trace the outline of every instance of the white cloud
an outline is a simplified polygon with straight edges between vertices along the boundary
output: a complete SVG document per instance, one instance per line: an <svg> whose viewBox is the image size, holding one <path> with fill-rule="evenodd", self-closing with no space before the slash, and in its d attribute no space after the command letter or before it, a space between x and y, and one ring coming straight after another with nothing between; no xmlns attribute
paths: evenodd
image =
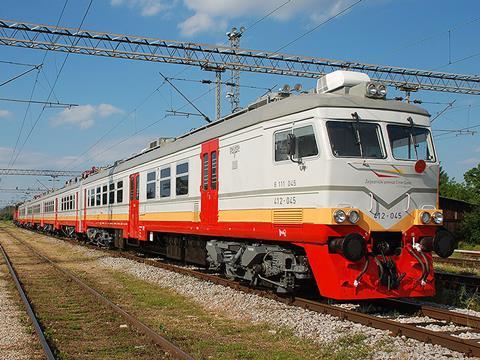
<svg viewBox="0 0 480 360"><path fill-rule="evenodd" d="M13 114L10 111L6 110L4 110L0 109L0 118L7 118L11 116Z"/></svg>
<svg viewBox="0 0 480 360"><path fill-rule="evenodd" d="M160 0L111 0L110 2L112 6L120 6L124 5L132 9L139 9L142 16L152 16L170 8L172 6L166 2L168 1Z"/></svg>
<svg viewBox="0 0 480 360"><path fill-rule="evenodd" d="M177 25L184 36L189 36L215 28L225 28L227 23L234 19L242 17L259 18L282 5L285 1L273 0L265 0L261 1L255 0L225 0L221 1L215 0L184 0L184 5L190 10L194 12L192 16ZM298 15L306 15L309 20L315 24L319 23L349 5L351 3L347 0L293 0L270 15L271 18L281 21L287 21Z"/></svg>
<svg viewBox="0 0 480 360"><path fill-rule="evenodd" d="M105 118L117 114L122 114L124 111L110 104L105 104L93 105L87 104L65 109L51 120L51 124L55 126L66 124L70 124L78 126L82 129L90 128L94 123L96 118Z"/></svg>
<svg viewBox="0 0 480 360"><path fill-rule="evenodd" d="M182 5L192 13L189 17L179 20L178 27L182 35L189 36L215 29L227 30L227 25L234 23L233 19L246 18L253 20L260 18L282 5L287 0L181 0L110 0L111 6L125 6L131 9L138 10L142 16L152 16L161 13L165 14L169 10ZM306 17L308 22L317 24L350 5L353 0L292 0L270 15L269 19L280 21L287 21L297 16L302 15Z"/></svg>
<svg viewBox="0 0 480 360"><path fill-rule="evenodd" d="M472 158L467 158L459 162L459 164L470 165L476 165L480 162L480 158L470 157Z"/></svg>

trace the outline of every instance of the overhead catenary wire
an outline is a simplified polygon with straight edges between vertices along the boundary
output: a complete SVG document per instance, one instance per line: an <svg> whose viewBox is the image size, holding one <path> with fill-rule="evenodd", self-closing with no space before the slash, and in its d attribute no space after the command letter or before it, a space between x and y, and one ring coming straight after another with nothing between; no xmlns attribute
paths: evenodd
<svg viewBox="0 0 480 360"><path fill-rule="evenodd" d="M130 115L135 113L141 107L156 93L162 88L166 81L163 81L155 90L145 97L142 101L121 120L115 124L105 133L91 145L78 157L69 164L70 167L81 159L91 150L95 147L104 139L127 119ZM293 0L288 0L279 6L278 6L251 24L247 26L244 32L247 31L260 23L292 1ZM180 75L193 66L191 65L185 67L174 75L175 78ZM207 92L208 94L211 90Z"/></svg>
<svg viewBox="0 0 480 360"><path fill-rule="evenodd" d="M26 119L27 117L32 103L31 102L33 98L38 82L39 73L42 71L45 60L49 50L45 50L42 60L40 64L42 66L37 72L31 93L30 94L29 101L22 120L15 144L8 163L8 167L13 167L15 158L15 161L17 157L15 157L17 149L25 124ZM55 27L58 28L59 25L62 19L69 0L65 0L63 6L56 23ZM15 63L17 65L29 65L22 63ZM47 78L46 81L50 85ZM45 77L47 76L42 72ZM8 63L13 63L9 61Z"/></svg>
<svg viewBox="0 0 480 360"><path fill-rule="evenodd" d="M141 133L155 125L167 118L170 115L166 114L164 116L150 123L144 127L138 130L133 134L111 145L97 153L89 157L90 158L98 157L104 154L115 147L124 143L132 138L137 135ZM197 97L192 100L196 101L205 96L213 91L213 87L207 91L201 94ZM181 110L186 107L188 103L180 107L172 111L177 111Z"/></svg>
<svg viewBox="0 0 480 360"><path fill-rule="evenodd" d="M182 91L177 88L172 82L168 80L168 78L164 76L160 71L159 73L163 78L164 80L170 84L175 91L176 91L200 114L201 114L206 122L210 123L211 121L208 116L203 113L188 97L184 95Z"/></svg>
<svg viewBox="0 0 480 360"><path fill-rule="evenodd" d="M45 105L48 107L69 107L67 108L79 106L78 105L78 104L69 103L51 102L42 101L29 99L25 99L5 98L0 98L0 101L11 102L16 102L32 104L40 104Z"/></svg>
<svg viewBox="0 0 480 360"><path fill-rule="evenodd" d="M5 85L16 80L17 79L23 76L28 74L33 71L42 67L42 65L37 65L35 67L25 71L1 83L0 82L0 87Z"/></svg>
<svg viewBox="0 0 480 360"><path fill-rule="evenodd" d="M31 135L43 114L46 107L44 106L27 134L27 135L12 163L11 166L13 166L21 153L25 145L28 141ZM60 68L57 73L55 80L46 101L47 103L52 95L52 94L61 74L70 54L71 53L67 53L64 59ZM80 30L88 14L92 4L94 0L90 0L90 1L84 14L79 26L78 27L78 31ZM62 11L62 15L64 10L66 5L65 5Z"/></svg>
<svg viewBox="0 0 480 360"><path fill-rule="evenodd" d="M294 39L274 51L276 53L288 47L299 40L306 36L310 34L319 28L328 23L334 19L340 16L357 5L363 1L364 0L357 0L357 1L348 6L320 23L311 29L305 32L298 36Z"/></svg>

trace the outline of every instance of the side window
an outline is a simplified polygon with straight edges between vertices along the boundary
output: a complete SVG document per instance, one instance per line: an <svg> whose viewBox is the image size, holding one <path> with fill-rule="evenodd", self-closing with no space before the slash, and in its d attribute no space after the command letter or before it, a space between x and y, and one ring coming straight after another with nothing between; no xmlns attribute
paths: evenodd
<svg viewBox="0 0 480 360"><path fill-rule="evenodd" d="M208 188L208 153L204 154L202 162L202 184L203 190L207 190Z"/></svg>
<svg viewBox="0 0 480 360"><path fill-rule="evenodd" d="M134 177L130 177L129 189L130 195L130 200L134 200Z"/></svg>
<svg viewBox="0 0 480 360"><path fill-rule="evenodd" d="M211 188L212 190L216 190L217 188L217 152L215 151L211 153Z"/></svg>
<svg viewBox="0 0 480 360"><path fill-rule="evenodd" d="M119 181L118 183L117 181L117 204L122 203L123 201L123 181Z"/></svg>
<svg viewBox="0 0 480 360"><path fill-rule="evenodd" d="M171 170L170 165L169 167L161 169L160 172L160 196L161 198L166 197L170 197L171 193Z"/></svg>
<svg viewBox="0 0 480 360"><path fill-rule="evenodd" d="M136 178L135 183L136 187L136 191L135 198L137 200L139 200L140 182L140 176L139 174Z"/></svg>
<svg viewBox="0 0 480 360"><path fill-rule="evenodd" d="M292 133L295 137L296 141L295 147L296 149L294 157L295 159L302 158L318 155L318 149L314 133L313 126L310 125L301 127L275 133L275 162L289 160L288 147L288 134Z"/></svg>
<svg viewBox="0 0 480 360"><path fill-rule="evenodd" d="M95 188L93 188L89 191L91 192L90 197L90 205L91 207L95 206Z"/></svg>
<svg viewBox="0 0 480 360"><path fill-rule="evenodd" d="M294 129L293 132L296 138L296 158L303 158L311 156L315 156L318 155L318 150L315 137L313 126L309 125L309 126L302 127Z"/></svg>
<svg viewBox="0 0 480 360"><path fill-rule="evenodd" d="M188 162L183 163L179 164L176 167L176 195L187 195L188 193Z"/></svg>
<svg viewBox="0 0 480 360"><path fill-rule="evenodd" d="M101 204L101 187L97 187L96 190L96 206L100 206Z"/></svg>
<svg viewBox="0 0 480 360"><path fill-rule="evenodd" d="M276 162L281 161L288 160L289 156L288 155L288 148L287 144L288 138L288 134L291 133L291 130L290 130L275 133L274 139L275 137L275 160Z"/></svg>
<svg viewBox="0 0 480 360"><path fill-rule="evenodd" d="M105 185L102 188L102 205L107 205L108 187L109 186Z"/></svg>
<svg viewBox="0 0 480 360"><path fill-rule="evenodd" d="M108 203L110 204L114 204L115 200L115 183L111 183L113 184L109 184L109 199Z"/></svg>
<svg viewBox="0 0 480 360"><path fill-rule="evenodd" d="M147 173L146 195L146 198L149 199L154 199L156 194L156 172L155 171Z"/></svg>

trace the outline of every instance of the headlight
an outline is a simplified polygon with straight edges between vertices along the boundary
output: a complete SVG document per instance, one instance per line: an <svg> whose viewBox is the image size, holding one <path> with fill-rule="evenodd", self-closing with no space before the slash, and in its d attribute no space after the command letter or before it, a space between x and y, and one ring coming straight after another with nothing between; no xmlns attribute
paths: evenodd
<svg viewBox="0 0 480 360"><path fill-rule="evenodd" d="M350 211L348 216L349 220L352 224L354 224L358 222L360 218L360 216L358 212L354 210L353 210L351 211Z"/></svg>
<svg viewBox="0 0 480 360"><path fill-rule="evenodd" d="M426 212L423 212L421 215L421 220L423 224L428 224L430 222L431 218L431 217L430 213Z"/></svg>
<svg viewBox="0 0 480 360"><path fill-rule="evenodd" d="M376 85L373 83L371 83L367 85L367 94L371 96L376 96L378 92Z"/></svg>
<svg viewBox="0 0 480 360"><path fill-rule="evenodd" d="M344 211L342 210L336 210L333 215L334 219L337 223L343 223L346 219L346 215Z"/></svg>
<svg viewBox="0 0 480 360"><path fill-rule="evenodd" d="M444 218L442 213L440 212L437 212L433 213L432 217L435 224L442 224Z"/></svg>
<svg viewBox="0 0 480 360"><path fill-rule="evenodd" d="M382 97L385 97L387 93L387 89L385 85L381 84L377 86L378 95Z"/></svg>

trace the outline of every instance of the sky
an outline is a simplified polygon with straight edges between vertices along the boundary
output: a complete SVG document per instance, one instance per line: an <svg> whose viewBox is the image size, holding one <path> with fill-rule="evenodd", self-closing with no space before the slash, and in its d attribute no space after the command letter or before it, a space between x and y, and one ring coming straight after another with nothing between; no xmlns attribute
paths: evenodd
<svg viewBox="0 0 480 360"><path fill-rule="evenodd" d="M39 50L0 46L0 84L33 67L7 63L43 64L40 70L34 70L0 87L0 98L46 101L50 97L50 101L79 105L71 108L47 107L0 100L0 167L79 170L107 164L139 152L154 138L176 136L202 125L205 121L199 116L168 116L167 110L197 112L161 78L160 72L167 76L190 80L214 79L214 74L194 67L51 52ZM223 0L93 0L88 11L90 0L1 0L0 5L0 19L78 28L84 16L83 29L164 39L223 45L227 40L226 33L232 26L248 28L241 38L241 48L275 51L359 0ZM401 0L364 0L283 49L284 53L472 75L478 75L480 62L480 2L473 0ZM480 162L480 133L440 135L443 130L464 128L480 124L480 101L479 96L421 91L411 95L435 117L454 99L454 105L438 117L432 125L436 139L436 147L442 165L453 178L462 181L464 172ZM241 76L241 105L245 106L263 94L268 88L301 83L304 89L314 88L315 80L243 72ZM210 118L215 118L214 86L174 79L174 84ZM55 185L48 178L2 176L0 180L0 189L19 187L41 188ZM0 192L0 207L11 201L21 200L25 195ZM226 87L222 91L222 111L224 115L230 111ZM397 90L389 88L389 97L402 96ZM228 80L230 73L224 73L224 80Z"/></svg>

